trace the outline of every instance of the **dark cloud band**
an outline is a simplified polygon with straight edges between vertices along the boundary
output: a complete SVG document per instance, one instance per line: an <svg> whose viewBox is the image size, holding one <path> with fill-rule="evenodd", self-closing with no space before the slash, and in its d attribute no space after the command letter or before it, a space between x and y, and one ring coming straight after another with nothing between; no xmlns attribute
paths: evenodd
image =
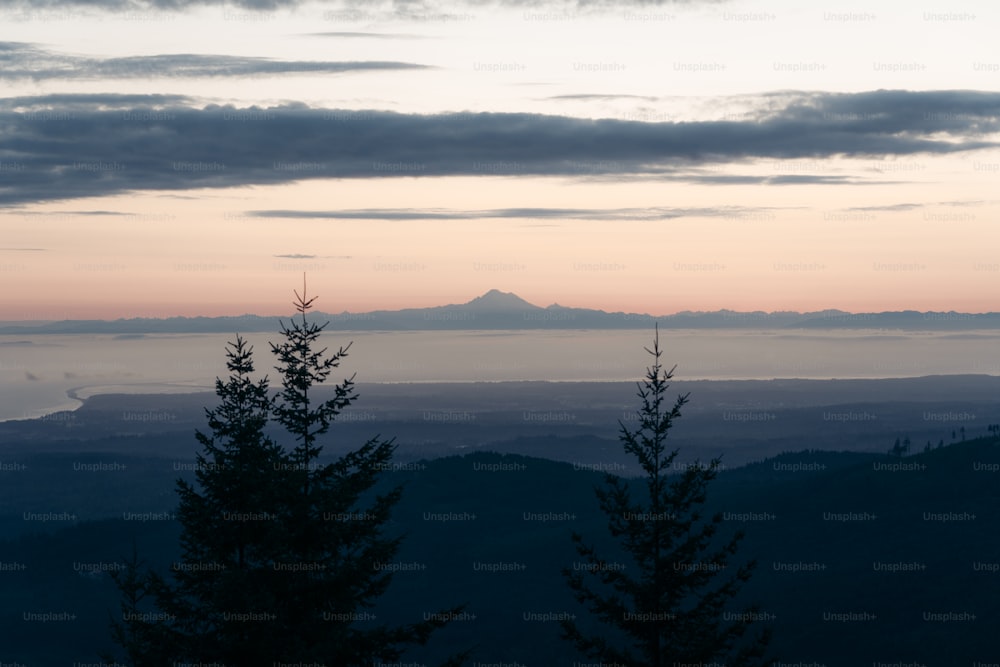
<svg viewBox="0 0 1000 667"><path fill-rule="evenodd" d="M520 175L601 178L673 178L709 183L755 182L781 184L857 182L837 174L779 173L768 176L745 176L704 169L712 163L770 160L821 159L838 156L883 157L953 153L998 146L992 135L1000 130L1000 93L965 91L914 92L877 91L858 94L787 94L784 106L757 120L660 123L514 113L454 113L421 115L376 111L313 109L300 104L269 108L193 107L153 97L148 104L129 104L118 96L87 96L86 102L68 96L3 99L0 109L0 203L13 204L142 190L171 190L289 182L315 178L353 178Z"/></svg>
<svg viewBox="0 0 1000 667"><path fill-rule="evenodd" d="M70 56L42 49L32 44L13 42L0 42L0 80L46 80L158 78L257 77L293 74L338 74L352 72L369 72L383 70L430 69L420 64L389 61L291 61L252 57L191 54L172 54L110 58Z"/></svg>

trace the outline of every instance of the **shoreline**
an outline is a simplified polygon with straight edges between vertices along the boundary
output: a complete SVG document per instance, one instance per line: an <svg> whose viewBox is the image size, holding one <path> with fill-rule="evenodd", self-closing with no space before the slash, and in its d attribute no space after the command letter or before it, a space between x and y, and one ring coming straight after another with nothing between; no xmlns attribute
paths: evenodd
<svg viewBox="0 0 1000 667"><path fill-rule="evenodd" d="M959 381L974 383L990 383L992 377L1000 384L1000 376L984 373L957 373L886 377L803 378L799 377L749 378L674 378L671 383L676 386L694 385L702 389L724 391L742 388L785 390L791 384L796 384L799 390L815 389L819 391L846 389L849 382L852 386L876 387L881 383L890 383L905 388L905 383L914 383L910 388L931 383L952 383ZM0 423L30 420L44 420L58 414L74 412L85 406L88 400L96 396L121 395L132 397L193 394L201 393L214 394L214 386L164 382L129 384L95 384L81 385L65 389L63 393L68 400L49 408L39 408L33 415L23 410L20 414L0 418ZM358 382L358 387L383 388L389 392L405 391L409 388L442 388L478 385L495 390L504 386L539 389L548 386L558 387L563 391L575 386L593 388L600 386L634 385L638 378L607 380L545 380L527 379L523 380L467 381L439 380L377 382ZM855 402L870 402L870 398L858 396Z"/></svg>
<svg viewBox="0 0 1000 667"><path fill-rule="evenodd" d="M152 396L168 394L206 393L214 391L214 387L197 386L174 383L141 383L133 385L111 384L96 384L82 385L69 388L64 391L66 398L76 403L69 404L64 403L52 408L37 408L32 415L23 410L20 416L0 417L0 423L29 420L50 420L53 415L75 412L84 406L89 399L95 396L109 395ZM181 390L155 391L148 391L150 386L155 387L167 387ZM143 388L147 391L137 391L132 388ZM117 388L127 388L127 391L115 390Z"/></svg>

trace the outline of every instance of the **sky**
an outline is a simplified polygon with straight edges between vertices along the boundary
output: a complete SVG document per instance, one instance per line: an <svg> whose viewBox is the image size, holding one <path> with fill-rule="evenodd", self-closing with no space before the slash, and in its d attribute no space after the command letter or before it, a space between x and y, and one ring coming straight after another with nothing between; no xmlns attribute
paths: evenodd
<svg viewBox="0 0 1000 667"><path fill-rule="evenodd" d="M288 313L304 272L320 310L357 312L466 302L491 289L513 292L532 303L658 314L692 310L997 311L1000 292L1000 54L994 46L1000 8L983 2L838 4L762 1L617 2L548 0L345 2L282 0L7 0L0 16L0 321Z"/></svg>

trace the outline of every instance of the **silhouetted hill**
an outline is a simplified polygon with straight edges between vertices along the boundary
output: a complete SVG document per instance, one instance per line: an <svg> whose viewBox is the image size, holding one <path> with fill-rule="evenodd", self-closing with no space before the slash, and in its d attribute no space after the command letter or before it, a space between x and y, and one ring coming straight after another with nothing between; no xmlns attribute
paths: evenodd
<svg viewBox="0 0 1000 667"><path fill-rule="evenodd" d="M710 510L723 512L725 530L746 530L741 557L759 562L743 601L755 599L773 619L775 652L782 662L839 666L880 663L950 665L998 662L1000 652L992 636L1000 614L995 592L1000 569L1000 440L982 438L899 459L883 455L802 450L722 473L709 490ZM533 614L582 613L569 596L559 571L576 560L568 535L577 530L613 559L617 556L592 492L607 470L523 456L480 453L398 464L384 484L404 483L404 495L389 529L407 535L396 561L384 565L399 573L375 612L379 622L415 619L457 602L468 602L467 615L444 630L434 648L407 657L430 664L448 650L475 645L475 662L568 665L581 661L560 638L557 624ZM176 553L177 523L154 516L172 489L161 474L157 483L146 485L147 500L132 495L125 501L132 520L86 522L0 544L0 563L25 563L24 571L7 571L0 606L0 639L5 659L32 664L87 662L96 650L107 647L107 615L117 604L109 577L95 563L111 567L130 553L133 538L151 565L166 570ZM27 623L20 618L24 611L67 611L77 616L73 623ZM136 462L137 483L144 469Z"/></svg>
<svg viewBox="0 0 1000 667"><path fill-rule="evenodd" d="M803 313L789 311L773 312L740 312L728 310L709 312L686 311L660 316L568 307L554 304L544 308L530 303L514 294L493 289L465 303L391 311L381 310L359 313L315 313L316 321L330 320L329 330L390 331L403 330L497 330L548 329L647 329L657 322L664 328L695 329L877 329L963 331L1000 328L1000 313L917 312L848 313L837 309ZM234 317L202 317L136 318L112 320L68 320L44 323L0 323L0 335L87 333L120 334L135 336L158 333L218 333L276 331L283 316L261 316L248 314Z"/></svg>

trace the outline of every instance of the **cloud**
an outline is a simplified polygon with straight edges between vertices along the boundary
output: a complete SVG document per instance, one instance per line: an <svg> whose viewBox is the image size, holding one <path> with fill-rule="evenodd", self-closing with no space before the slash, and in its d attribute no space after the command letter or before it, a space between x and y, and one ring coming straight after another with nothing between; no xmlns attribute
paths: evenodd
<svg viewBox="0 0 1000 667"><path fill-rule="evenodd" d="M876 206L852 207L842 210L851 211L864 211L869 212L873 211L896 212L901 212L910 211L919 208L923 208L926 204L908 203L901 203L899 204Z"/></svg>
<svg viewBox="0 0 1000 667"><path fill-rule="evenodd" d="M198 102L195 98L184 95L160 94L120 94L99 93L95 94L54 94L0 98L0 111L22 111L28 114L26 118L38 120L60 120L59 115L65 116L77 110L89 112L98 109L119 109L126 110L137 106L146 109L157 109L169 107L190 107Z"/></svg>
<svg viewBox="0 0 1000 667"><path fill-rule="evenodd" d="M299 259L327 259L346 260L353 259L354 255L320 255L297 253L292 253L290 254L277 254L272 256L276 258Z"/></svg>
<svg viewBox="0 0 1000 667"><path fill-rule="evenodd" d="M156 78L256 77L289 74L337 74L366 71L429 69L421 64L390 61L291 61L252 57L190 54L171 54L109 58L100 58L66 55L42 49L32 44L17 42L0 42L0 80L100 79Z"/></svg>
<svg viewBox="0 0 1000 667"><path fill-rule="evenodd" d="M303 4L306 0L11 0L7 7L27 11L53 11L66 8L98 9L108 11L144 11L157 10L172 11L206 7L217 7L234 6L246 9L259 10L271 10L283 8L293 8Z"/></svg>
<svg viewBox="0 0 1000 667"><path fill-rule="evenodd" d="M367 38L374 39L427 39L429 36L406 33L386 33L364 32L318 32L314 33L305 33L305 36L316 37L353 39L358 38L363 39Z"/></svg>
<svg viewBox="0 0 1000 667"><path fill-rule="evenodd" d="M0 185L0 204L14 204L143 190L170 190L284 183L308 179L459 176L548 176L626 180L641 178L709 183L838 184L876 182L824 172L824 157L875 158L896 177L907 175L887 160L918 155L942 155L1000 146L994 135L1000 131L1000 93L969 91L878 91L854 94L782 93L783 107L774 103L765 118L731 121L649 122L614 119L591 119L528 113L478 113L404 114L387 111L316 109L297 102L269 108L208 105L202 108L175 104L125 104L122 96L87 96L87 102L60 96L0 100L0 149L4 172ZM808 160L793 173L780 168L765 176L722 173L719 164L761 161Z"/></svg>
<svg viewBox="0 0 1000 667"><path fill-rule="evenodd" d="M871 212L875 211L890 212L904 212L924 208L931 206L954 207L962 207L981 206L986 203L983 201L939 201L933 202L915 203L911 202L886 205L878 205L858 207L852 207L841 210L850 211L862 211Z"/></svg>
<svg viewBox="0 0 1000 667"><path fill-rule="evenodd" d="M860 93L794 92L773 93L766 96L775 103L769 111L760 115L762 123L777 117L789 122L818 123L842 128L846 131L856 128L865 128L871 131L896 132L945 133L958 132L968 137L997 132L1000 109L997 93L972 90L916 91L879 89Z"/></svg>
<svg viewBox="0 0 1000 667"><path fill-rule="evenodd" d="M142 11L159 10L172 11L203 7L216 7L235 6L243 9L265 11L299 7L311 0L8 0L10 7L25 10L53 10L77 7L110 11ZM617 0L551 0L545 3L534 0L463 0L448 3L447 7L453 10L456 6L470 8L487 7L499 5L515 8L547 9L568 12L594 11L607 9L617 10L626 5L639 7L702 4L721 4L724 0L634 0L624 2ZM395 0L387 4L387 11L403 17L418 14L424 17L442 12L433 3L410 0ZM347 11L353 10L371 12L374 6L361 0L350 0L346 2L327 2L331 5Z"/></svg>
<svg viewBox="0 0 1000 667"><path fill-rule="evenodd" d="M552 101L610 101L624 99L637 99L647 101L656 101L658 98L654 96L645 96L630 94L564 94L562 95L549 96L540 99Z"/></svg>
<svg viewBox="0 0 1000 667"><path fill-rule="evenodd" d="M277 218L350 220L360 219L373 220L449 220L515 218L611 220L663 220L687 217L729 217L738 218L764 214L777 209L728 206L705 208L669 208L663 207L599 209L551 208L513 208L478 210L434 209L357 209L322 211L290 210L263 210L247 212L254 217Z"/></svg>

